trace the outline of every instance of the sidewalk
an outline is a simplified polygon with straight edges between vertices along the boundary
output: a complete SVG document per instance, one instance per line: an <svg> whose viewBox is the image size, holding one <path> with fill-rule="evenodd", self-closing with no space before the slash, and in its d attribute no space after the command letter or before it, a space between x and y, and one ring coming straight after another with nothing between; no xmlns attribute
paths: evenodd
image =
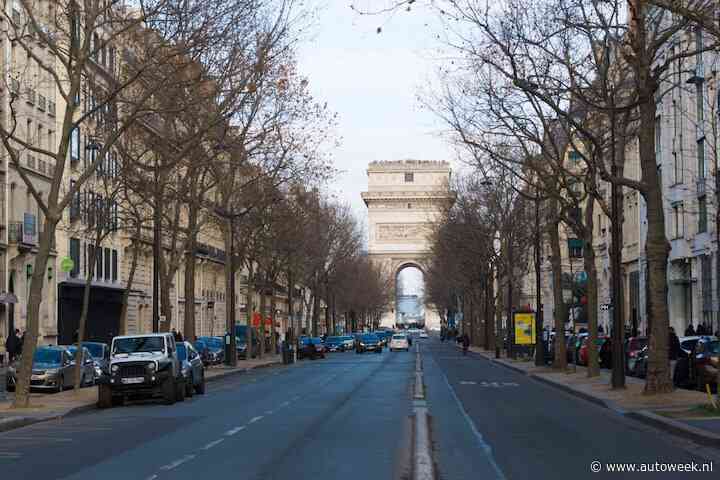
<svg viewBox="0 0 720 480"><path fill-rule="evenodd" d="M5 431L40 422L56 419L60 419L66 416L91 410L97 408L98 392L96 387L81 388L77 393L73 390L68 390L55 394L31 393L31 407L23 409L12 409L10 400L0 401L0 432ZM283 363L280 355L271 355L262 359L238 360L238 367L214 366L206 369L206 382L212 382L231 375L245 373L253 369L266 367Z"/></svg>
<svg viewBox="0 0 720 480"><path fill-rule="evenodd" d="M626 388L622 390L613 390L610 386L611 371L601 368L599 377L588 378L586 367L569 365L567 372L560 372L548 367L536 367L533 360L516 360L505 358L495 359L495 353L476 347L470 347L471 351L480 355L487 359L578 397L615 411L620 414L691 439L716 446L720 446L720 414L716 417L711 414L697 415L692 412L709 403L707 394L697 391L678 389L671 393L648 396L643 394L645 380L634 377L626 376Z"/></svg>

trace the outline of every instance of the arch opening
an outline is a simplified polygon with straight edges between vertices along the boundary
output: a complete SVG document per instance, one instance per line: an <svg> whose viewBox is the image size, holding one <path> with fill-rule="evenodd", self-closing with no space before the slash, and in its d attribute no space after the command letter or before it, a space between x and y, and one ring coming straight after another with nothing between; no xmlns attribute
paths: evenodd
<svg viewBox="0 0 720 480"><path fill-rule="evenodd" d="M425 285L424 274L420 266L414 263L407 263L402 265L397 269L395 277L395 323L398 328L422 328L425 324Z"/></svg>

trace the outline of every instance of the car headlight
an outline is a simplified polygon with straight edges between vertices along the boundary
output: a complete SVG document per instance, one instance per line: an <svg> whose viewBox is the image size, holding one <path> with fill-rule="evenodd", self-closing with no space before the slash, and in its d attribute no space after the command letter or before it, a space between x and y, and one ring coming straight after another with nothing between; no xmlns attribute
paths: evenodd
<svg viewBox="0 0 720 480"><path fill-rule="evenodd" d="M113 373L117 373L119 370L119 366L117 365L112 365L111 368L111 372Z"/></svg>
<svg viewBox="0 0 720 480"><path fill-rule="evenodd" d="M100 377L101 376L103 375L102 369L98 366L97 365L94 367L96 376Z"/></svg>
<svg viewBox="0 0 720 480"><path fill-rule="evenodd" d="M156 368L156 364L153 362L151 362L147 364L147 369L151 371L154 371Z"/></svg>
<svg viewBox="0 0 720 480"><path fill-rule="evenodd" d="M364 343L360 342L360 346L364 347L366 345Z"/></svg>

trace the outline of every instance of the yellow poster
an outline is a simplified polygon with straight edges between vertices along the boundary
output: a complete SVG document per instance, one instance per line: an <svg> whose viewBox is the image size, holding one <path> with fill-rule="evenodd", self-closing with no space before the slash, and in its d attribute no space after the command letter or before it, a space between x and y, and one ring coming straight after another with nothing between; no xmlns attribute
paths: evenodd
<svg viewBox="0 0 720 480"><path fill-rule="evenodd" d="M517 313L514 315L515 321L515 344L520 345L534 345L536 340L535 333L535 313Z"/></svg>

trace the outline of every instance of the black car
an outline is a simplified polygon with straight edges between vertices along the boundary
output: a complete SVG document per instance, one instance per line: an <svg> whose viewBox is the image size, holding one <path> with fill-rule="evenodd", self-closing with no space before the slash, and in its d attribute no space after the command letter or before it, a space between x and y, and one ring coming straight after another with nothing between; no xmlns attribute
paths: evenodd
<svg viewBox="0 0 720 480"><path fill-rule="evenodd" d="M380 339L377 335L373 334L364 334L357 339L356 348L356 353L360 354L369 351L373 351L377 353L382 353L382 344Z"/></svg>
<svg viewBox="0 0 720 480"><path fill-rule="evenodd" d="M681 350L680 355L676 363L673 375L673 382L676 387L695 389L705 392L705 383L710 384L712 390L716 385L709 377L716 375L716 371L718 367L718 358L720 355L720 350L717 338L713 336L704 336L702 337L689 337L690 339L683 341L686 337L681 338ZM707 369L713 372L711 375L707 375ZM687 348L692 345L692 349L688 353Z"/></svg>

